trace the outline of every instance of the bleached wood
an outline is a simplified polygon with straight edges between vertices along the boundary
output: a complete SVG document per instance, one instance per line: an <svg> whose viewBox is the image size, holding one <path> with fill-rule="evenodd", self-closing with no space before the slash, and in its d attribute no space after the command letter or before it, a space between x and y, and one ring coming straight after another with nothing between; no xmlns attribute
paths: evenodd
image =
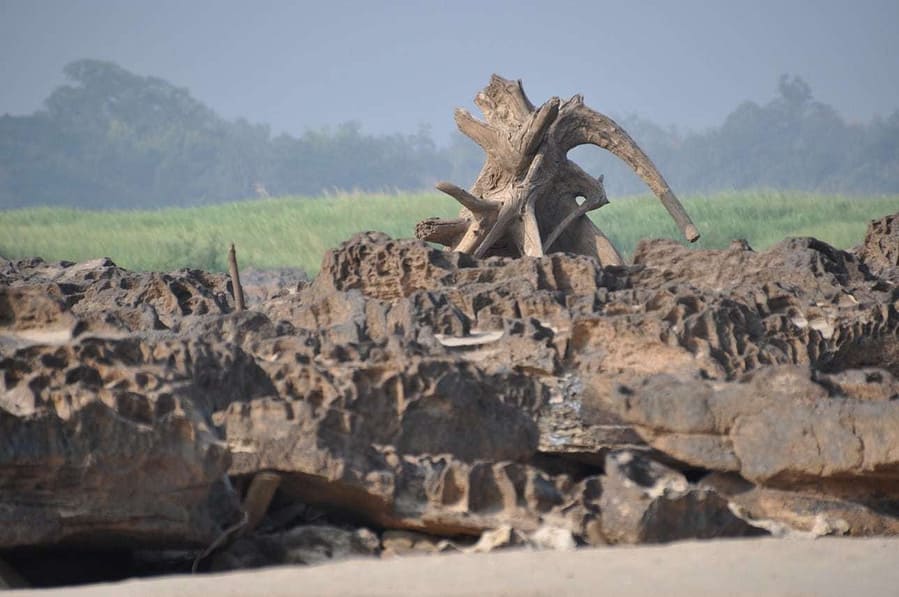
<svg viewBox="0 0 899 597"><path fill-rule="evenodd" d="M439 182L436 186L437 189L449 195L455 199L466 208L473 212L491 212L498 211L499 205L496 203L484 200L476 197L467 191L449 182Z"/></svg>
<svg viewBox="0 0 899 597"><path fill-rule="evenodd" d="M689 241L697 240L699 234L686 212L655 165L626 132L610 118L585 106L582 97L578 95L564 101L553 97L538 108L527 98L521 83L493 75L488 85L475 96L475 102L484 117L481 121L461 108L454 113L459 130L478 144L485 151L485 163L473 186L467 190L445 181L436 187L463 205L458 220L428 219L416 227L417 236L478 257L493 255L519 255L540 256L550 250L573 252L592 256L606 266L624 263L620 253L586 214L608 203L601 177L595 179L567 158L568 151L578 145L593 144L609 151L627 163L659 198Z"/></svg>
<svg viewBox="0 0 899 597"><path fill-rule="evenodd" d="M469 220L462 218L451 219L449 220L438 218L429 218L419 222L416 226L415 236L422 240L436 243L447 246L455 246L469 228L470 224Z"/></svg>

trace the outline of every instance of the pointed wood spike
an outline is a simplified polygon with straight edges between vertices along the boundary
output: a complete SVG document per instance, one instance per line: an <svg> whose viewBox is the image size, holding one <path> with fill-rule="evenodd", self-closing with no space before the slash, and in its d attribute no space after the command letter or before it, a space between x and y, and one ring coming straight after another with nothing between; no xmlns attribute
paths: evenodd
<svg viewBox="0 0 899 597"><path fill-rule="evenodd" d="M526 94L523 87L522 81L519 79L514 82L514 88L510 89L512 96L514 100L513 105L517 112L519 120L523 121L531 113L535 110L535 107Z"/></svg>
<svg viewBox="0 0 899 597"><path fill-rule="evenodd" d="M464 189L449 182L443 181L435 185L438 190L449 195L455 199L467 209L473 213L495 212L499 210L499 204L476 197Z"/></svg>
<svg viewBox="0 0 899 597"><path fill-rule="evenodd" d="M461 133L462 133L474 141L488 153L497 146L498 141L496 132L490 126L474 117L467 111L461 108L457 108L454 115L457 126Z"/></svg>

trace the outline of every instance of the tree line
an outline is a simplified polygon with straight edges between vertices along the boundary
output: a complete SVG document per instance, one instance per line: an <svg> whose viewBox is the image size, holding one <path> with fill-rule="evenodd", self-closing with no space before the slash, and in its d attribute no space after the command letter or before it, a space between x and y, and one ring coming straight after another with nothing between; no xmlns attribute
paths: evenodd
<svg viewBox="0 0 899 597"><path fill-rule="evenodd" d="M300 136L273 135L268 126L224 119L182 89L160 78L139 76L107 61L81 60L64 67L68 82L51 93L42 109L29 116L0 116L0 209L38 205L61 205L88 208L137 208L176 205L197 205L271 194L317 195L331 190L422 190L443 179L466 185L474 180L484 160L478 146L457 134L446 147L438 147L424 128L415 134L367 135L358 123L348 123L332 129L309 130ZM899 193L899 111L863 124L846 122L833 108L814 99L808 85L801 78L784 76L779 80L777 97L763 106L749 101L736 108L721 126L702 132L682 133L633 116L618 120L654 160L674 188L681 193L762 187L848 193ZM605 173L606 187L612 196L647 192L638 178L612 156L594 148L579 148L574 158L594 174Z"/></svg>

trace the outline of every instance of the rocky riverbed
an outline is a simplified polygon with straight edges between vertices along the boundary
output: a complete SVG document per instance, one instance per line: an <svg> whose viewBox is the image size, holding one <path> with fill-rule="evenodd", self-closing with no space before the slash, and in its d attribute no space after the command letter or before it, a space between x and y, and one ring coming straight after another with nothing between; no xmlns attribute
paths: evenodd
<svg viewBox="0 0 899 597"><path fill-rule="evenodd" d="M789 239L761 253L738 241L726 250L693 250L667 240L642 241L629 266L603 268L590 258L559 254L536 258L482 260L375 233L359 234L325 255L320 273L312 282L296 272L255 276L245 311L235 313L228 276L192 270L156 274L125 271L106 258L79 264L0 259L0 576L9 584L44 586L183 572L221 571L277 564L309 564L351 556L383 557L413 553L478 552L519 545L546 549L767 535L790 537L897 535L899 529L899 223L899 213L872 223L862 245L844 252L812 238Z"/></svg>

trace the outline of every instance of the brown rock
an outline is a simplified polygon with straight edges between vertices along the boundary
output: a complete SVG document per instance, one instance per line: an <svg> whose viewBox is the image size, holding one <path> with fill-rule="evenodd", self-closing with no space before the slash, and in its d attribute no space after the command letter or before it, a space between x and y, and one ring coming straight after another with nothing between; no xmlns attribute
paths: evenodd
<svg viewBox="0 0 899 597"><path fill-rule="evenodd" d="M634 387L621 387L616 398L622 417L634 425L645 440L655 448L693 466L715 470L737 472L745 478L758 483L777 485L823 480L867 482L883 491L899 495L899 402L862 399L844 395L831 395L827 387L814 381L807 370L796 367L760 369L739 382L721 383L676 380L668 376L655 376Z"/></svg>
<svg viewBox="0 0 899 597"><path fill-rule="evenodd" d="M225 477L231 457L209 421L209 412L229 402L252 398L256 392L266 391L265 379L253 361L233 345L212 346L202 342L150 344L133 339L110 340L86 338L61 346L32 346L19 349L0 361L0 500L0 545L5 547L67 543L94 545L200 546L209 542L236 516L236 498Z"/></svg>
<svg viewBox="0 0 899 597"><path fill-rule="evenodd" d="M814 238L789 238L761 253L739 247L722 250L693 250L669 240L641 241L634 253L634 264L645 268L636 273L634 283L643 287L660 287L672 281L687 281L696 288L737 297L757 297L760 293L772 298L777 291L784 297L791 296L801 299L811 298L817 301L839 299L841 294L851 289L859 291L872 279L853 254L835 248ZM857 295L858 302L870 297Z"/></svg>
<svg viewBox="0 0 899 597"><path fill-rule="evenodd" d="M899 212L870 222L865 237L863 244L858 252L860 258L871 271L882 278L890 281L894 284L899 283Z"/></svg>
<svg viewBox="0 0 899 597"><path fill-rule="evenodd" d="M585 387L579 376L569 374L550 384L550 395L539 412L538 421L540 436L539 449L541 453L564 457L600 467L604 466L609 451L624 449L639 451L649 451L649 447L635 429L593 395L590 388Z"/></svg>
<svg viewBox="0 0 899 597"><path fill-rule="evenodd" d="M374 556L378 554L380 543L376 534L366 528L348 529L328 525L318 524L298 526L286 531L270 534L259 534L242 537L223 550L215 554L208 566L209 571L219 571L254 568L276 565L310 565L354 557Z"/></svg>
<svg viewBox="0 0 899 597"><path fill-rule="evenodd" d="M0 291L0 327L5 333L29 330L46 330L50 328L62 328L71 330L75 323L75 319L67 309L62 301L32 287L17 287L1 286Z"/></svg>
<svg viewBox="0 0 899 597"><path fill-rule="evenodd" d="M523 525L536 526L540 516L519 505L527 499L528 483L553 487L555 482L522 464L495 465L476 461L527 460L536 452L538 436L533 416L542 401L539 386L522 374L486 375L465 361L393 357L374 357L365 363L335 363L328 368L289 353L285 340L277 340L269 349L280 357L264 364L283 398L260 399L244 404L236 403L217 416L234 456L230 474L243 475L271 468L286 475L281 490L306 503L354 511L383 526L455 533L476 533L502 520L521 518ZM561 501L561 494L554 488L550 499Z"/></svg>
<svg viewBox="0 0 899 597"><path fill-rule="evenodd" d="M899 413L895 411L899 370L899 293L873 264L875 251L858 258L813 239L792 239L758 254L739 243L724 251L692 251L664 240L641 243L633 266L601 267L592 259L558 253L536 258L481 260L374 233L356 236L325 256L321 273L310 285L286 275L261 278L253 309L232 314L227 277L189 270L164 274L129 273L107 260L75 264L26 260L0 263L0 546L67 544L203 547L237 519L235 487L263 471L276 471L284 480L278 491L280 527L270 515L256 533L243 536L216 560L222 567L315 559L318 541L341 553L357 538L352 529L285 531L292 506L314 507L388 530L416 531L438 537L481 537L484 546L654 541L750 533L758 526L775 532L894 533L899 495ZM884 259L891 259L890 246L871 240ZM740 482L727 485L714 470Z"/></svg>
<svg viewBox="0 0 899 597"><path fill-rule="evenodd" d="M297 292L310 282L308 276L302 269L286 267L268 270L261 270L254 268L243 268L239 273L247 305L253 307L279 297L286 296Z"/></svg>
<svg viewBox="0 0 899 597"><path fill-rule="evenodd" d="M899 535L899 518L895 517L896 503L886 500L879 503L871 493L865 496L870 503L866 504L852 498L829 494L814 486L780 489L758 486L732 474L714 473L702 479L700 486L713 489L729 501L731 509L750 524L766 530L776 536L808 536L815 537L827 535L865 536L880 535Z"/></svg>
<svg viewBox="0 0 899 597"><path fill-rule="evenodd" d="M621 543L658 543L695 538L753 536L767 533L739 519L730 511L727 499L712 489L697 487L689 483L682 474L641 454L629 451L611 452L606 459L606 472L601 478L584 480L582 499L586 509L595 513L599 520L599 527L592 530L592 542Z"/></svg>
<svg viewBox="0 0 899 597"><path fill-rule="evenodd" d="M0 280L7 279L11 286L26 285L41 289L48 294L63 301L77 317L89 322L106 323L132 332L171 328L182 316L224 313L231 311L229 283L226 274L212 274L196 270L182 270L168 274L133 272L120 268L106 258L76 264L69 262L48 263L38 259L5 262L0 272Z"/></svg>
<svg viewBox="0 0 899 597"><path fill-rule="evenodd" d="M447 540L417 532L402 530L388 530L383 533L381 538L382 556L388 557L392 556L415 555L432 554L454 549Z"/></svg>

